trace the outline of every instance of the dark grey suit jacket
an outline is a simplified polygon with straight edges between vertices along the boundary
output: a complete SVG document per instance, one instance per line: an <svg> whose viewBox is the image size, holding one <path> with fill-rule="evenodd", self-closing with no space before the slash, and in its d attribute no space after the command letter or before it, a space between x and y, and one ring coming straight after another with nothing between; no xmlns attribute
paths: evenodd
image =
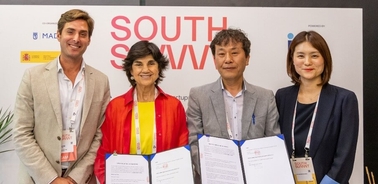
<svg viewBox="0 0 378 184"><path fill-rule="evenodd" d="M221 77L217 81L203 86L192 88L190 91L187 112L187 120L189 132L189 142L191 147L193 163L198 177L199 173L198 147L197 134L202 134L225 138L229 137L226 126L226 117L225 106L221 84ZM273 92L269 90L244 82L246 89L244 96L242 118L242 139L245 140L276 135L280 133L278 122L278 113ZM253 124L252 118L253 114L256 117Z"/></svg>
<svg viewBox="0 0 378 184"><path fill-rule="evenodd" d="M323 86L320 96L316 118L314 124L310 145L309 156L311 156L313 161L317 182L320 183L324 176L327 175L334 180L342 184L348 183L350 177L352 173L358 136L359 123L358 106L356 95L351 91L335 86L327 84ZM277 105L280 115L279 122L282 134L284 134L288 154L291 155L292 151L292 146L291 133L293 116L295 105L298 96L299 86L291 86L285 88L279 89L276 94Z"/></svg>

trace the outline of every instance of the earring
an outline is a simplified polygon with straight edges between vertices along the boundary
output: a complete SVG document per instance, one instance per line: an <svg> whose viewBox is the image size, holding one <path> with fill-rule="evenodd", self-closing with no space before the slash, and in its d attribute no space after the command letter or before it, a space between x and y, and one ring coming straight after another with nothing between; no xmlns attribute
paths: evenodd
<svg viewBox="0 0 378 184"><path fill-rule="evenodd" d="M134 80L134 77L132 76L129 78L132 80Z"/></svg>

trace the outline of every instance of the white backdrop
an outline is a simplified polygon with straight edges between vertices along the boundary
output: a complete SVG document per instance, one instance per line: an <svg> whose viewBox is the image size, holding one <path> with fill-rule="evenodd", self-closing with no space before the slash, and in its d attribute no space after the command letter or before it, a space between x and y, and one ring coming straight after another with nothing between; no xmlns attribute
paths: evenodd
<svg viewBox="0 0 378 184"><path fill-rule="evenodd" d="M291 36L305 30L314 30L318 32L327 40L333 57L334 67L330 83L349 89L355 92L358 98L360 113L360 129L355 166L350 184L363 184L363 129L362 50L362 9L308 8L275 8L253 7L157 7L135 6L42 6L0 5L0 51L2 58L0 65L1 88L0 93L0 108L13 107L17 90L23 73L25 69L40 63L21 62L27 52L30 60L49 60L42 58L55 56L47 51L60 51L59 45L55 37L56 25L61 13L73 8L78 8L88 11L95 21L95 27L90 46L85 54L85 62L104 72L109 77L112 96L117 96L126 92L130 86L124 72L119 67L132 44L141 39L147 39L157 44L171 60L171 66L165 73L166 77L160 85L164 91L178 97L186 108L188 94L191 87L202 85L216 80L219 75L215 69L210 49L207 49L214 34L220 29L229 27L242 29L247 33L252 43L250 64L245 71L245 79L252 83L275 91L279 88L290 85L290 79L286 73L286 53ZM15 183L17 175L18 160L13 151L0 156L0 183Z"/></svg>

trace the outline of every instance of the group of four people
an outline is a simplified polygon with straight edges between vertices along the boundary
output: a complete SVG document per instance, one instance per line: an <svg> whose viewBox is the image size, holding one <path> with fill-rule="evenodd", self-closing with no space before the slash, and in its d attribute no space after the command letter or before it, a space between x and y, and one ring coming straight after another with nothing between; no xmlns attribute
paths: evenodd
<svg viewBox="0 0 378 184"><path fill-rule="evenodd" d="M110 90L107 76L83 62L83 54L90 42L95 22L85 11L74 9L63 13L58 23L57 39L60 43L61 55L52 62L26 70L17 94L15 109L14 143L21 162L19 178L21 183L96 183L96 176L100 183L105 183L105 153L134 154L151 154L190 144L196 183L200 183L197 134L203 134L230 139L243 140L272 136L283 133L289 157L312 157L317 181L321 183L347 183L352 172L357 141L359 123L357 99L354 92L328 84L332 71L332 60L330 51L324 38L314 31L303 31L296 36L290 45L287 56L287 73L295 85L277 90L276 96L272 91L248 83L242 74L249 63L251 43L244 32L238 29L225 29L216 34L210 45L216 68L221 76L217 81L190 90L187 112L178 99L164 92L159 86L169 62L154 43L147 41L139 41L132 46L123 62L123 68L131 85L131 89L123 95L113 98L110 102Z"/></svg>

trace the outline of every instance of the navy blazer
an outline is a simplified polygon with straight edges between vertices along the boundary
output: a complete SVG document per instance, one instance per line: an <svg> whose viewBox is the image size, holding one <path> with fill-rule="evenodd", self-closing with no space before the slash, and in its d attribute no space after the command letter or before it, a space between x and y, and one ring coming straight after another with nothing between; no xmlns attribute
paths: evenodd
<svg viewBox="0 0 378 184"><path fill-rule="evenodd" d="M356 96L352 91L328 84L322 86L317 113L314 124L310 145L309 156L313 158L313 163L317 180L320 184L325 175L342 184L348 183L353 169L356 148L358 136L359 123L358 104ZM292 144L291 135L293 116L295 106L297 99L299 88L298 84L284 88L278 90L276 94L276 101L279 114L279 121L281 132L285 137L285 141L289 156L291 156L292 150Z"/></svg>

